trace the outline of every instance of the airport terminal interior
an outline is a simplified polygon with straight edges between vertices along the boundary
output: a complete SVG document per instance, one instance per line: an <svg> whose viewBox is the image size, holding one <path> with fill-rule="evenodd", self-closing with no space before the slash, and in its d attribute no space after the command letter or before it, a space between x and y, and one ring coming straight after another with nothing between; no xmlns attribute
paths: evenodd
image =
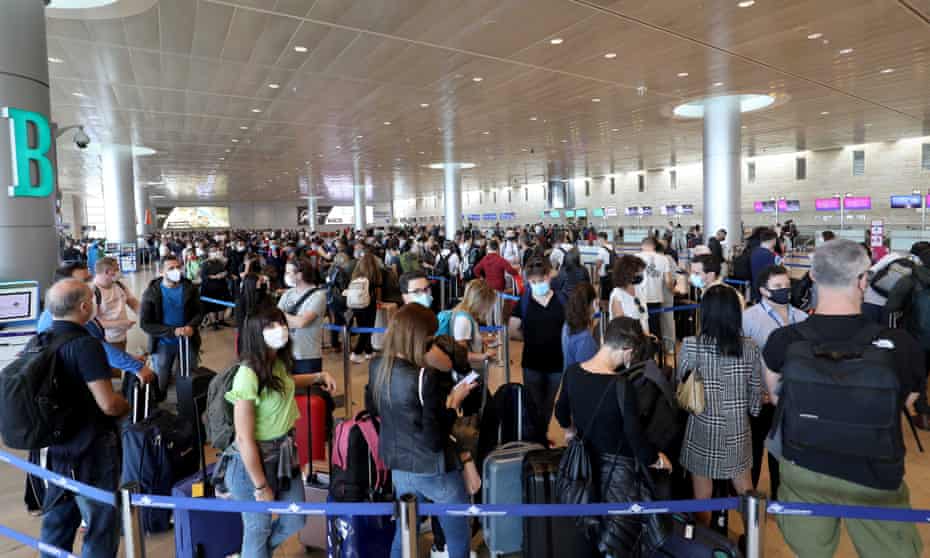
<svg viewBox="0 0 930 558"><path fill-rule="evenodd" d="M927 267L913 247L930 238L930 3L926 0L0 0L0 184L8 189L0 201L0 365L9 365L33 336L56 270L66 263L113 257L126 290L140 300L149 283L165 274L168 253L197 260L242 244L267 264L283 250L320 250L313 267L325 275L339 241L356 257L387 239L422 240L425 259L427 238L452 241L462 234L522 241L551 261L552 251L576 251L584 268L597 275L601 241L617 256L639 254L644 239L654 238L672 251L682 284L665 289L693 317L701 285L687 283L690 263L721 229L722 270L733 278L752 231L772 230L792 285L806 281L814 252L832 237L865 245L875 264L893 254ZM23 503L25 473L2 456L26 458L29 452L0 443L0 558L36 556L43 516ZM321 368L335 379L336 422L365 409L369 361L326 349ZM504 302L487 320L499 349L484 379L492 394L503 384L523 382L522 341L509 337L507 316L521 303ZM902 424L910 508L930 510L930 454L917 449L916 439L930 450L930 411L918 429ZM746 550L744 516L732 510L727 534L739 556L794 557L771 510L762 526L758 551ZM200 365L220 373L237 361L235 315L226 309L226 328L203 324ZM148 557L216 556L182 550L176 539L177 521L166 532L139 534ZM125 350L134 355L150 352L149 338L131 310ZM310 548L295 534L278 547L273 556L326 556L326 548ZM463 252L459 271L435 298L457 299L467 263ZM503 290L513 295L536 292L519 269ZM879 556L856 549L844 527L835 556ZM662 337L664 358L675 359L682 340L670 329ZM469 546L478 557L495 554L477 528ZM436 556L432 533L423 525L418 556ZM553 416L547 438L556 447L566 446L565 434ZM730 282L747 300L758 301L747 277ZM925 519L916 529L930 557L930 527ZM172 412L181 404L172 386L162 409ZM770 462L764 463L758 490L768 492ZM120 555L141 556L121 542ZM79 556L85 525L72 552ZM208 445L207 462L219 458Z"/></svg>

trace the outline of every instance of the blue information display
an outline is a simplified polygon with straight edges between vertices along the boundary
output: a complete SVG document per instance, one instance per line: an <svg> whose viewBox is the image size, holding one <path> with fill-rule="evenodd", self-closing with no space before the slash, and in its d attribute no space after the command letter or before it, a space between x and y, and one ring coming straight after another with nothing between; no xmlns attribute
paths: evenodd
<svg viewBox="0 0 930 558"><path fill-rule="evenodd" d="M468 216L468 220L471 221L480 221L481 219L481 215L479 214L469 214Z"/></svg>
<svg viewBox="0 0 930 558"><path fill-rule="evenodd" d="M485 221L497 221L498 217L497 213L484 213L482 219Z"/></svg>

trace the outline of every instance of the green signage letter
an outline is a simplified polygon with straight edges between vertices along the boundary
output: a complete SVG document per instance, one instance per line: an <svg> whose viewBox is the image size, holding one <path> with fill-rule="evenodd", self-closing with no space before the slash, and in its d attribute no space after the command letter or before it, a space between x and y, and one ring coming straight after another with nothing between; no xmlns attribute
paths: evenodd
<svg viewBox="0 0 930 558"><path fill-rule="evenodd" d="M0 108L0 116L10 119L10 134L12 151L13 185L9 189L9 195L13 197L48 197L54 192L54 171L53 166L47 155L51 147L52 138L49 122L42 114L10 107ZM37 183L32 185L31 174L31 164L34 160L37 167ZM34 128L35 146L29 147L29 124Z"/></svg>

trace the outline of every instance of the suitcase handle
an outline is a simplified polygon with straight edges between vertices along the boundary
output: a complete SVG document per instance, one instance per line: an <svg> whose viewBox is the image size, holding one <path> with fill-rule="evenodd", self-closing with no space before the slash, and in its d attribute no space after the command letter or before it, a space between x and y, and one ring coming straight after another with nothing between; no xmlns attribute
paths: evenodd
<svg viewBox="0 0 930 558"><path fill-rule="evenodd" d="M150 401L151 388L150 384L145 384L144 391L144 401L143 405L144 409L141 419L138 415L139 406L140 382L136 381L133 386L132 399L133 399L132 414L132 423L136 424L149 418L150 408L149 409Z"/></svg>
<svg viewBox="0 0 930 558"><path fill-rule="evenodd" d="M179 373L181 377L191 377L190 346L190 338L186 336L181 336L179 339L180 348L179 349L179 359L180 363L179 368Z"/></svg>

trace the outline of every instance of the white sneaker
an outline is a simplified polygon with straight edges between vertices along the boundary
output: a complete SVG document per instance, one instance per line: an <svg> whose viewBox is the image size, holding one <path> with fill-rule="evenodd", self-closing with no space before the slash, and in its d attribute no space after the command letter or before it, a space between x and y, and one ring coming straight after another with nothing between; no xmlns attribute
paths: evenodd
<svg viewBox="0 0 930 558"><path fill-rule="evenodd" d="M432 546L430 552L430 558L449 558L448 545L442 550L437 550L435 546Z"/></svg>
<svg viewBox="0 0 930 558"><path fill-rule="evenodd" d="M360 355L353 353L350 356L350 360L352 363L359 364L365 361L363 359Z"/></svg>
<svg viewBox="0 0 930 558"><path fill-rule="evenodd" d="M366 353L364 356L365 360L370 360L373 358L373 354L369 353Z"/></svg>

